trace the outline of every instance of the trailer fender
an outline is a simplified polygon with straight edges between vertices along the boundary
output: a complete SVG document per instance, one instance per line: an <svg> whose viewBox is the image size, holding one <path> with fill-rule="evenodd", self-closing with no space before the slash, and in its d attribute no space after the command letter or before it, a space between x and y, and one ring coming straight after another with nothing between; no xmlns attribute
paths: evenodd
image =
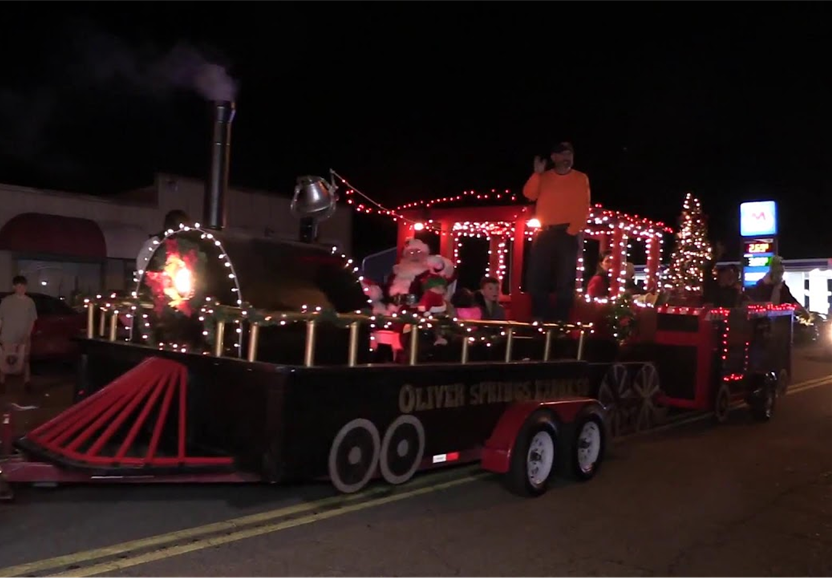
<svg viewBox="0 0 832 578"><path fill-rule="evenodd" d="M549 413L558 438L564 433L575 420L588 413L599 415L604 423L604 406L596 400L588 398L574 398L574 399L539 402L521 402L510 405L503 413L490 437L485 443L482 454L481 467L490 472L502 474L509 471L511 459L511 453L521 429L531 415L539 410Z"/></svg>

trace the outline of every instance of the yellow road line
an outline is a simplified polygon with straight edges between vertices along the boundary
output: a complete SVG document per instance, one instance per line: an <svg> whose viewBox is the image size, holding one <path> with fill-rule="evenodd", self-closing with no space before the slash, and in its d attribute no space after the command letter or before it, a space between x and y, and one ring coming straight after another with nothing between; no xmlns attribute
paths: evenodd
<svg viewBox="0 0 832 578"><path fill-rule="evenodd" d="M231 532L227 535L205 540L197 543L167 549L163 552L177 552L183 548L189 548L180 553L185 553L213 545L244 539L235 537L241 533L254 536L285 529L399 500L476 480L489 474L485 473L457 479L461 473L471 473L479 469L477 465L452 470L449 474L432 475L423 481L430 485L375 499L371 498L392 492L389 485L353 495L339 495L224 521L158 535L91 550L51 558L0 569L0 576L19 576L59 567L73 565L113 556L128 554L144 549L164 547L169 544L222 532ZM88 575L99 574L114 568L126 567L144 563L131 561L150 556L147 562L166 557L156 558L162 551L153 551L136 557L107 562L89 568L105 568ZM690 418L676 421L641 433L623 437L619 441L638 436L647 435L703 420L712 416L710 412ZM793 384L787 391L787 395L817 388L832 383L832 375ZM302 518L246 530L246 527L312 511L320 508L334 508L330 511L313 514ZM80 576L75 570L63 575ZM435 483L445 478L451 478L449 482ZM410 488L422 481L410 483ZM343 505L360 502L354 505Z"/></svg>
<svg viewBox="0 0 832 578"><path fill-rule="evenodd" d="M195 543L185 544L162 550L152 551L129 558L116 560L62 573L49 575L59 577L82 577L113 573L123 569L230 543L305 525L346 514L387 504L457 486L475 481L489 475L484 472L439 484L348 506L336 510L328 511L278 523L246 529L242 529L230 534L209 538Z"/></svg>
<svg viewBox="0 0 832 578"><path fill-rule="evenodd" d="M312 511L319 508L337 507L342 504L347 504L396 491L395 487L384 486L360 493L348 495L339 495L209 524L135 540L109 546L41 560L0 569L0 576L19 576L59 567L77 564L111 556L126 554L139 550L154 547L161 547L168 544L220 532L236 531L243 527L271 521L280 518ZM439 474L430 474L425 478L411 482L409 487L431 484L449 478L456 478L462 474L471 473L479 469L478 464L452 470Z"/></svg>

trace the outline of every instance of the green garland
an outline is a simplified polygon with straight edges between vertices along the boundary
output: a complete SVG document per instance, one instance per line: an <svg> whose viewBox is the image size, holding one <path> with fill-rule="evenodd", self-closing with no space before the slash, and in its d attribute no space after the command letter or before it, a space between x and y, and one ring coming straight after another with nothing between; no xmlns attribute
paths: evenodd
<svg viewBox="0 0 832 578"><path fill-rule="evenodd" d="M474 338L473 344L485 342L493 346L508 340L504 326L490 326L469 324L446 315L434 316L426 318L420 314L407 314L392 316L374 314L369 309L354 312L373 319L372 325L377 329L391 326L398 327L417 324L421 332L435 331L445 337ZM178 311L171 312L177 317L184 319L193 319L198 317L202 319L203 341L202 346L205 351L212 351L216 341L217 323L222 322L227 326L242 322L254 323L261 327L267 327L297 323L304 323L307 319L295 317L291 314L269 314L246 303L240 307L236 307L206 303L189 317ZM151 347L158 347L152 327L145 333L141 324L143 324L142 311L152 312L143 308L141 299L118 300L117 304L118 308L136 306L133 334L140 336L146 334L148 339L139 339ZM342 316L332 309L327 308L314 312L314 319L319 323L346 329L357 320L352 316ZM102 299L101 304L109 302L109 299Z"/></svg>
<svg viewBox="0 0 832 578"><path fill-rule="evenodd" d="M637 331L638 322L632 294L625 293L611 302L611 308L607 318L608 323L614 337L620 344L625 342L633 336Z"/></svg>

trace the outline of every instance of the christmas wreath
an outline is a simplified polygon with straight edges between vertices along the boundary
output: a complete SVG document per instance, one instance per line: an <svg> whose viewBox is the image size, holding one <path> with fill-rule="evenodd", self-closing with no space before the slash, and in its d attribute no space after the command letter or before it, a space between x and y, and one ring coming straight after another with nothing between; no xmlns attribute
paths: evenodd
<svg viewBox="0 0 832 578"><path fill-rule="evenodd" d="M153 256L153 266L145 273L144 283L153 305L153 324L158 331L147 331L147 338L153 346L158 341L177 341L184 339L189 342L193 341L197 332L192 318L198 311L194 305L203 301L200 279L204 276L206 269L207 257L196 242L182 237L166 239Z"/></svg>
<svg viewBox="0 0 832 578"><path fill-rule="evenodd" d="M629 293L625 293L611 302L611 308L607 320L614 337L619 343L624 343L635 334L637 327L636 307L634 304L633 297Z"/></svg>

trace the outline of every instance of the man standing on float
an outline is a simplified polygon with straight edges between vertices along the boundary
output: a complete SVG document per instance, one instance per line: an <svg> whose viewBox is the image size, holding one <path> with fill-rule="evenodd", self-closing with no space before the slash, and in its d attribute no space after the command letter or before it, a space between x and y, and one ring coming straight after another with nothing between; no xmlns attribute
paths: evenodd
<svg viewBox="0 0 832 578"><path fill-rule="evenodd" d="M586 225L590 209L590 188L588 175L573 169L574 149L570 142L562 142L553 147L551 154L552 169L547 170L547 161L538 156L534 160L534 171L524 187L523 193L526 198L536 203L535 217L540 223L540 229L533 244L528 271L529 292L532 297L532 319L538 321L568 321L573 306L577 261L581 234ZM549 293L553 288L556 300L553 308L550 303Z"/></svg>

